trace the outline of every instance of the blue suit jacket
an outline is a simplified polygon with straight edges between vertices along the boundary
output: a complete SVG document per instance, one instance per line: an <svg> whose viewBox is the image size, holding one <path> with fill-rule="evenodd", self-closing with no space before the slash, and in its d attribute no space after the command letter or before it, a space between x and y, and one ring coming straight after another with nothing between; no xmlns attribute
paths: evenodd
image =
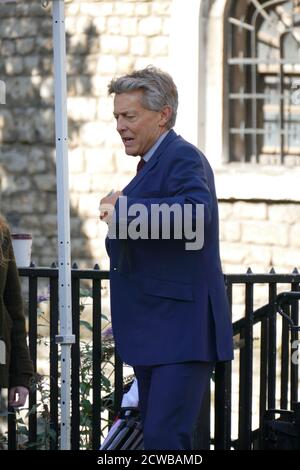
<svg viewBox="0 0 300 470"><path fill-rule="evenodd" d="M219 252L218 210L212 169L202 153L171 130L149 161L123 190L129 209L134 203L144 204L149 214L149 222L151 204L203 204L205 209L204 244L200 250L185 250L186 239L129 239L125 240L109 235L107 247L111 263L110 275L112 324L117 349L124 362L131 365L154 365L198 360L203 361L218 361L231 360L233 356L232 329ZM123 213L121 222L128 227L135 216L125 217ZM118 226L121 204L119 198L115 213Z"/></svg>

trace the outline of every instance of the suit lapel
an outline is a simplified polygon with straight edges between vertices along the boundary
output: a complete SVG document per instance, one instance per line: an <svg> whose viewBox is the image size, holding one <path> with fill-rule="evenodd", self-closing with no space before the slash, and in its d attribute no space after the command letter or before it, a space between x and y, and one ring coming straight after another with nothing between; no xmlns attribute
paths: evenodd
<svg viewBox="0 0 300 470"><path fill-rule="evenodd" d="M158 148L147 163L123 190L123 195L128 195L130 191L132 191L137 184L139 184L144 177L157 163L161 154L163 153L165 149L169 144L171 142L176 138L177 138L177 134L172 130L170 131Z"/></svg>

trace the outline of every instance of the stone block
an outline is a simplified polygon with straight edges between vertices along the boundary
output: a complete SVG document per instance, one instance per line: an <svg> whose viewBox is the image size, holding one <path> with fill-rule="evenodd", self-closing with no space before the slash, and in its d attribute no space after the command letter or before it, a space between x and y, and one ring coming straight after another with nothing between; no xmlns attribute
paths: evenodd
<svg viewBox="0 0 300 470"><path fill-rule="evenodd" d="M296 223L291 226L290 231L289 246L292 248L300 248L300 223Z"/></svg>
<svg viewBox="0 0 300 470"><path fill-rule="evenodd" d="M22 105L28 105L30 101L38 99L38 90L36 90L36 86L32 83L32 81L30 77L17 76L19 77L13 77L6 81L6 96L7 104L11 104L19 106Z"/></svg>
<svg viewBox="0 0 300 470"><path fill-rule="evenodd" d="M97 107L97 118L103 121L111 123L113 114L113 103L111 99L106 97L105 98L101 98L98 100Z"/></svg>
<svg viewBox="0 0 300 470"><path fill-rule="evenodd" d="M37 1L38 2L26 2L17 3L16 8L16 12L14 16L27 17L29 16L34 17L38 16L41 17L47 15L49 15L50 6L49 4L47 8L43 7L41 2ZM2 10L2 5L1 8Z"/></svg>
<svg viewBox="0 0 300 470"><path fill-rule="evenodd" d="M46 109L40 109L34 113L34 122L32 126L35 132L36 140L39 140L44 143L53 144L55 141L55 137L54 114L54 110L50 108Z"/></svg>
<svg viewBox="0 0 300 470"><path fill-rule="evenodd" d="M120 75L126 74L131 72L134 68L134 60L132 57L126 55L119 57L119 58L117 62L117 74Z"/></svg>
<svg viewBox="0 0 300 470"><path fill-rule="evenodd" d="M10 146L2 146L0 150L0 156L1 166L3 166L5 170L13 174L17 173L21 173L25 171L27 167L28 157L28 149L25 147L17 145L13 147L9 145Z"/></svg>
<svg viewBox="0 0 300 470"><path fill-rule="evenodd" d="M4 39L3 39L1 43L1 47L0 48L2 57L7 57L5 56L11 57L15 54L16 48L16 43L14 40Z"/></svg>
<svg viewBox="0 0 300 470"><path fill-rule="evenodd" d="M169 0L161 0L159 1L153 1L151 7L152 5L152 14L157 16L170 15L170 11L171 3L173 3Z"/></svg>
<svg viewBox="0 0 300 470"><path fill-rule="evenodd" d="M171 32L171 19L169 18L164 18L163 21L162 34L166 36L170 36Z"/></svg>
<svg viewBox="0 0 300 470"><path fill-rule="evenodd" d="M25 55L30 53L33 51L35 44L35 39L33 38L24 38L20 39L17 39L16 42L16 49L17 53L21 55Z"/></svg>
<svg viewBox="0 0 300 470"><path fill-rule="evenodd" d="M103 180L103 176L101 174L106 173L104 174L110 173L109 174L113 172L114 168L113 163L111 156L109 152L102 148L101 149L97 148L98 149L85 149L85 170L89 175L93 175L99 180L101 185L101 180Z"/></svg>
<svg viewBox="0 0 300 470"><path fill-rule="evenodd" d="M233 204L225 202L220 202L219 205L219 219L222 220L226 220L232 215L233 209Z"/></svg>
<svg viewBox="0 0 300 470"><path fill-rule="evenodd" d="M14 121L14 117L11 111L2 108L0 110L0 135L1 143L16 142L17 138L17 130Z"/></svg>
<svg viewBox="0 0 300 470"><path fill-rule="evenodd" d="M42 99L44 104L47 103L51 105L52 104L53 106L54 102L54 78L52 77L47 77L41 82L40 89L40 96Z"/></svg>
<svg viewBox="0 0 300 470"><path fill-rule="evenodd" d="M222 260L225 262L234 263L234 264L243 263L246 256L247 256L248 252L248 246L244 244L233 243L227 242L222 242L221 246L220 247Z"/></svg>
<svg viewBox="0 0 300 470"><path fill-rule="evenodd" d="M111 76L109 79L109 76L103 76L97 75L92 77L91 78L91 94L94 96L99 97L99 96L103 97L107 97L107 90L108 84L111 78ZM116 67L116 63L114 61L114 67Z"/></svg>
<svg viewBox="0 0 300 470"><path fill-rule="evenodd" d="M39 146L31 146L28 157L27 166L27 170L30 175L45 172L47 168L46 159L49 158L49 154L47 150L44 149Z"/></svg>
<svg viewBox="0 0 300 470"><path fill-rule="evenodd" d="M150 56L152 57L166 55L168 54L169 40L170 39L164 36L158 36L150 39Z"/></svg>
<svg viewBox="0 0 300 470"><path fill-rule="evenodd" d="M44 234L47 234L47 237L52 236L57 236L57 215L55 214L45 214L42 219L42 227L41 227Z"/></svg>
<svg viewBox="0 0 300 470"><path fill-rule="evenodd" d="M288 269L288 272L292 272L295 267L300 271L300 250L298 249L284 248L274 247L272 251L272 263L278 273L278 266L284 267Z"/></svg>
<svg viewBox="0 0 300 470"><path fill-rule="evenodd" d="M74 192L83 193L88 193L90 190L90 175L84 173L82 174L70 174L69 177L69 185L70 191Z"/></svg>
<svg viewBox="0 0 300 470"><path fill-rule="evenodd" d="M73 149L69 149L68 154L68 158L69 168L70 174L75 174L82 173L84 170L84 151L81 147L77 147Z"/></svg>
<svg viewBox="0 0 300 470"><path fill-rule="evenodd" d="M93 64L89 64L91 60L88 56L84 62L83 62L81 56L69 55L68 57L67 55L66 66L66 70L68 75L80 75L84 73L91 73L91 70L95 70L94 68L96 64L96 62L95 57Z"/></svg>
<svg viewBox="0 0 300 470"><path fill-rule="evenodd" d="M79 216L82 217L87 217L85 216L93 217L97 218L99 215L99 196L95 194L83 194L83 195L79 197L78 212Z"/></svg>
<svg viewBox="0 0 300 470"><path fill-rule="evenodd" d="M258 264L263 266L267 273L268 266L269 267L271 267L272 257L272 249L268 246L264 246L250 245L249 247L248 245L248 250L246 255L244 259L244 263L248 266L254 266Z"/></svg>
<svg viewBox="0 0 300 470"><path fill-rule="evenodd" d="M67 53L70 54L87 54L88 52L88 36L85 32L85 34L81 33L82 34L76 34L75 36L71 36L68 38L67 45Z"/></svg>
<svg viewBox="0 0 300 470"><path fill-rule="evenodd" d="M80 3L78 2L73 2L71 3L67 3L65 8L66 16L67 17L73 16L77 16L80 12Z"/></svg>
<svg viewBox="0 0 300 470"><path fill-rule="evenodd" d="M99 231L100 219L94 218L87 218L89 219L83 221L82 226L82 230L86 236L90 239L94 239L98 240L99 236Z"/></svg>
<svg viewBox="0 0 300 470"><path fill-rule="evenodd" d="M101 146L104 142L106 138L106 125L98 121L90 122L82 125L79 132L80 140L83 145L90 147L96 147Z"/></svg>
<svg viewBox="0 0 300 470"><path fill-rule="evenodd" d="M250 219L259 220L267 220L267 203L254 203L242 202L238 202L233 204L233 211L232 216L237 219L252 220Z"/></svg>
<svg viewBox="0 0 300 470"><path fill-rule="evenodd" d="M2 4L1 7L1 18L8 18L15 17L16 15L16 5L12 4Z"/></svg>
<svg viewBox="0 0 300 470"><path fill-rule="evenodd" d="M114 14L119 16L121 17L128 16L133 17L135 13L135 7L134 3L130 3L127 1L115 1L114 4Z"/></svg>
<svg viewBox="0 0 300 470"><path fill-rule="evenodd" d="M300 219L300 204L295 204L287 203L285 204L276 204L268 206L268 215L270 220L279 224L286 224L284 223L292 224L298 222Z"/></svg>
<svg viewBox="0 0 300 470"><path fill-rule="evenodd" d="M155 36L161 34L162 30L162 20L161 18L151 17L147 17L149 18L144 18L140 20L138 30L141 35L150 36L148 37Z"/></svg>
<svg viewBox="0 0 300 470"><path fill-rule="evenodd" d="M147 55L148 51L148 43L147 39L143 36L136 36L138 37L134 37L130 38L130 47L129 45L130 54L134 55L143 56Z"/></svg>
<svg viewBox="0 0 300 470"><path fill-rule="evenodd" d="M116 35L120 35L121 31L121 20L119 16L112 16L107 19L107 33L109 34Z"/></svg>
<svg viewBox="0 0 300 470"><path fill-rule="evenodd" d="M40 175L34 175L33 178L37 188L41 191L48 192L48 191L52 192L56 191L56 176L52 174L42 174Z"/></svg>
<svg viewBox="0 0 300 470"><path fill-rule="evenodd" d="M17 38L30 36L32 37L37 35L38 21L34 18L19 18L13 17L15 18L8 18L0 22L0 38ZM1 9L2 11L2 6Z"/></svg>
<svg viewBox="0 0 300 470"><path fill-rule="evenodd" d="M222 234L222 239L231 242L237 242L241 240L241 229L240 222L232 220L227 220L229 221L222 221L220 224L220 231Z"/></svg>
<svg viewBox="0 0 300 470"><path fill-rule="evenodd" d="M81 74L83 75L75 76L68 76L67 80L68 96L77 96L75 97L91 94L95 95L94 91L93 93L92 77L85 75Z"/></svg>
<svg viewBox="0 0 300 470"><path fill-rule="evenodd" d="M24 69L24 63L23 58L19 57L11 57L5 59L5 64L4 62L5 69L5 73L10 76L13 75L18 75L22 73Z"/></svg>
<svg viewBox="0 0 300 470"><path fill-rule="evenodd" d="M24 57L24 73L28 74L30 76L36 75L40 75L40 71L39 67L40 61L40 57L36 55L29 55Z"/></svg>
<svg viewBox="0 0 300 470"><path fill-rule="evenodd" d="M29 109L24 110L22 114L18 114L15 118L14 125L16 129L17 135L17 141L24 143L32 143L36 141L37 137L35 126L35 122L34 114L33 110L29 108Z"/></svg>
<svg viewBox="0 0 300 470"><path fill-rule="evenodd" d="M135 16L140 17L142 17L149 16L150 10L150 6L148 3L136 2L135 5Z"/></svg>
<svg viewBox="0 0 300 470"><path fill-rule="evenodd" d="M31 214L35 212L39 213L45 213L48 208L46 197L46 195L37 191L29 191L31 192L19 193L15 193L10 196L10 207L18 208L18 212L24 214Z"/></svg>
<svg viewBox="0 0 300 470"><path fill-rule="evenodd" d="M97 17L93 18L92 22L91 31L93 31L95 35L103 34L103 33L107 32L107 18L104 16L99 16L101 17Z"/></svg>
<svg viewBox="0 0 300 470"><path fill-rule="evenodd" d="M284 225L280 225L270 222L266 221L248 222L244 221L246 222L242 222L242 241L248 243L256 243L262 245L270 245L287 246L288 242L288 227Z"/></svg>
<svg viewBox="0 0 300 470"><path fill-rule="evenodd" d="M38 19L39 25L39 32L45 37L52 38L52 21L51 17L47 18L40 18Z"/></svg>
<svg viewBox="0 0 300 470"><path fill-rule="evenodd" d="M114 54L119 55L128 53L129 49L129 39L125 36L102 35L100 38L100 42L101 52L104 54Z"/></svg>
<svg viewBox="0 0 300 470"><path fill-rule="evenodd" d="M87 16L86 16L81 15L74 18L75 20L75 30L72 31L72 34L78 35L76 34L80 33L86 33L90 32L93 27L93 22L91 18Z"/></svg>
<svg viewBox="0 0 300 470"><path fill-rule="evenodd" d="M115 2L110 2L104 1L106 2L80 2L80 10L82 15L87 15L93 17L98 17L109 16L113 14L113 3Z"/></svg>
<svg viewBox="0 0 300 470"><path fill-rule="evenodd" d="M74 121L91 121L96 118L97 100L94 98L82 97L69 97L67 101L68 117Z"/></svg>
<svg viewBox="0 0 300 470"><path fill-rule="evenodd" d="M111 77L113 75L114 75L117 69L117 58L112 55L108 54L100 54L102 55L98 58L96 72L100 75L105 74Z"/></svg>
<svg viewBox="0 0 300 470"><path fill-rule="evenodd" d="M137 19L135 18L122 18L121 21L121 34L125 36L136 36L137 32Z"/></svg>

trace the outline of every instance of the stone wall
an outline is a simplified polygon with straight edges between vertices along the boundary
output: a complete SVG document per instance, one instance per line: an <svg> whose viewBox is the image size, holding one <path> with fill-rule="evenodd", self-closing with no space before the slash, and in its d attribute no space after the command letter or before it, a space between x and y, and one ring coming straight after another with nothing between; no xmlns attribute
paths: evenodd
<svg viewBox="0 0 300 470"><path fill-rule="evenodd" d="M243 201L220 201L220 224L221 252L224 271L228 273L235 272L245 272L249 266L256 273L266 273L273 267L276 272L291 273L293 269L300 267L300 204L294 203L265 201L267 202Z"/></svg>
<svg viewBox="0 0 300 470"><path fill-rule="evenodd" d="M74 1L66 4L69 141L72 261L76 261L82 266L93 266L97 261L103 269L109 265L104 246L106 226L98 221L99 198L112 189L120 189L133 177L136 160L125 155L112 118L112 99L107 96L107 84L112 77L152 63L168 69L170 42L170 16L172 0L124 0L96 1ZM39 0L0 5L0 78L6 85L6 104L0 104L0 179L2 186L0 193L0 206L14 230L31 231L33 235L33 259L38 265L49 266L57 257L56 197L54 125L52 24L50 7L43 9ZM256 272L267 272L273 265L277 271L291 272L293 268L300 266L299 242L300 238L300 206L296 203L248 201L242 199L233 201L224 197L220 203L221 253L225 272L245 272L249 265Z"/></svg>
<svg viewBox="0 0 300 470"><path fill-rule="evenodd" d="M112 119L112 99L107 97L107 84L112 77L151 64L166 68L168 60L169 29L171 0L149 1L87 1L66 3L69 142L72 260L79 262L81 266L90 266L97 262L104 268L108 265L104 247L105 225L98 221L99 198L112 189L121 189L133 176L136 161L125 156ZM7 217L13 230L31 231L33 235L33 259L37 264L47 266L57 259L56 194L54 138L54 121L52 25L50 4L45 10L39 0L14 4L0 5L0 78L6 85L6 104L0 107L1 210Z"/></svg>

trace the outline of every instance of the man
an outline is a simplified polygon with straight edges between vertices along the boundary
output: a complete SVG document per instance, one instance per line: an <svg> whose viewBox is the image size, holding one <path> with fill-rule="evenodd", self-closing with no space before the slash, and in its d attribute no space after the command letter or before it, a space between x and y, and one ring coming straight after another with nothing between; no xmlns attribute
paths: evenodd
<svg viewBox="0 0 300 470"><path fill-rule="evenodd" d="M118 131L124 144L126 153L134 157L140 156L137 174L124 189L102 199L100 205L101 219L108 222L110 226L107 243L111 266L110 274L112 323L117 349L124 362L133 366L138 382L140 405L143 427L145 449L191 449L193 429L198 416L204 392L208 384L216 361L232 360L232 331L219 254L218 225L218 211L212 170L204 155L172 130L175 123L178 103L177 88L169 75L153 67L147 68L111 81L108 94L114 94L114 113ZM193 233L196 239L202 229L204 233L204 243L188 243ZM159 217L154 217L158 208L162 209ZM185 217L185 211L191 216Z"/></svg>

